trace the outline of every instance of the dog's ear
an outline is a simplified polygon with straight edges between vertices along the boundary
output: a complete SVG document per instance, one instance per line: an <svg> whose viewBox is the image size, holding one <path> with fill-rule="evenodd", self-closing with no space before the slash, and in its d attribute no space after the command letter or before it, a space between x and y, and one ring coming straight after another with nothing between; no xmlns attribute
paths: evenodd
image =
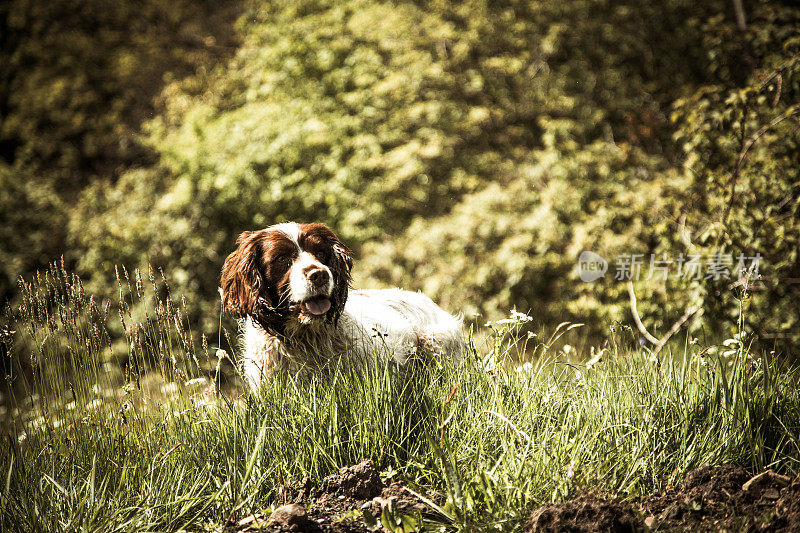
<svg viewBox="0 0 800 533"><path fill-rule="evenodd" d="M332 302L334 305L334 315L331 317L335 322L340 316L348 297L351 278L351 271L353 264L353 260L350 251L336 238L332 244L333 256L333 260L330 266L334 280L334 285L332 297Z"/></svg>
<svg viewBox="0 0 800 533"><path fill-rule="evenodd" d="M350 251L337 239L333 246L332 246L337 265L335 265L335 269L339 271L339 273L348 285L351 279L351 270L353 266L353 259Z"/></svg>
<svg viewBox="0 0 800 533"><path fill-rule="evenodd" d="M262 288L265 282L262 264L263 250L262 246L263 236L260 232L244 232L237 239L237 249L227 257L224 263L221 276L220 287L223 310L243 315L254 315L259 306L259 299L263 299Z"/></svg>

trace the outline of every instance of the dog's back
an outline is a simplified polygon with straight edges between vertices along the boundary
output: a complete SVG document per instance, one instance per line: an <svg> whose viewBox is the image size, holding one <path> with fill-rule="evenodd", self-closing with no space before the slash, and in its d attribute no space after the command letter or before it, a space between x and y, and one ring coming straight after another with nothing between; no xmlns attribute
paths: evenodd
<svg viewBox="0 0 800 533"><path fill-rule="evenodd" d="M344 318L354 321L350 326L363 331L362 335L370 338L369 349L373 352L403 362L420 349L434 352L458 361L464 349L465 345L461 329L461 320L445 311L424 294L397 289L350 290ZM360 338L356 332L355 339Z"/></svg>
<svg viewBox="0 0 800 533"><path fill-rule="evenodd" d="M460 319L443 310L424 294L398 289L351 290L342 316L336 324L323 323L288 332L286 337L280 338L267 332L251 319L242 320L243 374L254 389L266 375L278 369L294 372L311 372L331 364L364 364L379 358L403 363L416 354L423 353L459 361L466 347Z"/></svg>

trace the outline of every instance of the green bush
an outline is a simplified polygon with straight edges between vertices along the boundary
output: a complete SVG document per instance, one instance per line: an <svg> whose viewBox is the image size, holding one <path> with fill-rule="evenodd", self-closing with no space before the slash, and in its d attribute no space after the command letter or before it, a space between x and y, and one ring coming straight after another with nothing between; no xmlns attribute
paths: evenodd
<svg viewBox="0 0 800 533"><path fill-rule="evenodd" d="M92 291L113 297L113 265L162 267L171 275L174 294L188 298L191 317L213 332L218 320L218 270L239 232L286 220L321 221L333 226L357 253L356 283L360 286L398 285L424 290L451 310L493 318L513 307L532 311L542 324L571 319L587 322L591 334L602 334L611 321L630 321L626 287L610 278L587 285L576 278L577 255L588 248L614 261L619 254L763 255L762 276L750 292L754 330L763 339L798 336L791 305L798 293L797 222L797 8L772 0L749 4L743 31L729 2L689 2L678 0L645 5L634 2L406 2L398 3L301 1L246 4L230 38L241 45L209 68L207 56L192 77L165 85L159 110L137 141L154 159L129 166L112 182L101 180L88 185L68 213L68 248ZM734 327L732 300L743 296L733 280L670 280L636 283L644 323L660 336L692 305L701 307L686 327L720 336ZM738 154L755 137L744 158Z"/></svg>
<svg viewBox="0 0 800 533"><path fill-rule="evenodd" d="M66 231L75 207L90 209L97 205L77 205L82 191L91 184L102 182L102 188L111 189L124 169L155 164L154 154L140 139L142 122L153 117L161 106L158 101L163 87L190 74L199 80L212 61L229 56L235 41L229 25L241 6L238 1L169 2L154 0L130 3L89 0L77 3L67 0L14 0L0 4L0 215L2 223L0 245L0 303L17 296L16 278L21 275L27 278L63 256L69 266L85 252L77 247L75 234L83 230Z"/></svg>

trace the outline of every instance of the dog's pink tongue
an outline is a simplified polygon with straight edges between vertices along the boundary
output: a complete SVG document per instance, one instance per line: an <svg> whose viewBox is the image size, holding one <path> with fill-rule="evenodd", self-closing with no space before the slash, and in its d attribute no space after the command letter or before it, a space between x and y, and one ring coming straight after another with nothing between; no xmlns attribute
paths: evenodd
<svg viewBox="0 0 800 533"><path fill-rule="evenodd" d="M314 315L321 315L326 313L331 307L331 303L329 299L321 299L317 300L312 300L308 301L303 304L306 310L310 313Z"/></svg>

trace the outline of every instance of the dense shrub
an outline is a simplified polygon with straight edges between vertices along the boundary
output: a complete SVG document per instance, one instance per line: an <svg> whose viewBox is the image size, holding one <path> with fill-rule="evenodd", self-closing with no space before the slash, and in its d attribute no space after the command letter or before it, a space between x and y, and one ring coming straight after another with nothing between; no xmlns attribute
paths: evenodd
<svg viewBox="0 0 800 533"><path fill-rule="evenodd" d="M155 0L128 2L49 0L13 0L0 4L0 186L0 210L4 232L10 236L0 244L4 261L0 262L0 303L14 296L17 275L29 276L63 254L69 264L84 253L69 242L66 227L73 208L85 186L101 180L110 188L123 171L133 166L153 166L157 156L140 139L142 121L152 118L159 107L157 100L164 85L191 73L200 80L211 62L229 56L236 37L229 29L230 20L234 18L240 3L231 1L178 2Z"/></svg>
<svg viewBox="0 0 800 533"><path fill-rule="evenodd" d="M493 318L513 306L532 311L542 323L578 318L599 334L611 320L629 321L626 286L611 275L590 285L577 279L577 255L591 249L613 261L620 254L763 255L762 276L749 301L761 337L796 335L796 318L786 319L798 291L797 59L799 9L775 0L748 4L743 26L729 2L524 2L306 2L249 2L232 38L241 43L233 56L164 89L162 110L146 124L145 145L156 161L122 173L115 183L98 182L85 189L69 218L70 245L92 290L110 295L113 264L165 267L176 295L187 296L193 317L205 319L204 328L216 328L218 270L239 232L288 219L331 223L358 255L357 285L397 285L422 289L451 309ZM732 279L684 281L673 276L636 283L644 322L660 335L692 304L702 308L688 327L716 333L730 327L741 290Z"/></svg>

